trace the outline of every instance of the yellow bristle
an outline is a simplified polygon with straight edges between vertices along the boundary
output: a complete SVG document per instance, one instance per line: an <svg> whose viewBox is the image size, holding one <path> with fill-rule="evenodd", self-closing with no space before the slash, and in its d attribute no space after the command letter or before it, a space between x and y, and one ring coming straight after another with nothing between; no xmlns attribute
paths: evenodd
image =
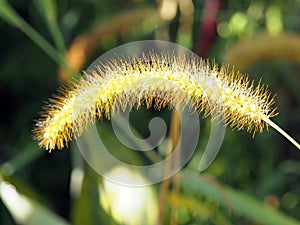
<svg viewBox="0 0 300 225"><path fill-rule="evenodd" d="M191 99L196 111L202 111L205 116L211 115L213 119L225 120L226 124L238 130L245 129L250 132L263 131L264 127L270 125L277 129L269 119L277 114L272 107L275 101L265 86L260 84L256 88L247 76L235 71L224 65L219 69L215 62L211 67L208 61L200 61L194 58L181 57L171 54L161 54L149 53L150 57L132 58L129 62L122 58L114 60L91 72L85 72L83 77L77 85L73 85L70 91L64 90L64 96L60 96L51 101L52 105L47 106L41 118L36 124L33 132L40 145L50 151L56 148L61 149L67 146L68 142L82 134L87 126L94 123L96 119L104 116L109 119L111 112L125 109L129 105L138 107L143 104L149 107L154 106L157 110L167 106L178 105L183 106L190 103L186 99Z"/></svg>

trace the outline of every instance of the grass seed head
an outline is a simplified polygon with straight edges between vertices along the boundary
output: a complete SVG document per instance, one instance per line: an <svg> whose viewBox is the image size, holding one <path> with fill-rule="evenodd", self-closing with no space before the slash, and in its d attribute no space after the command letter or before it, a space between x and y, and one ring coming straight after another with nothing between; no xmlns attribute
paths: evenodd
<svg viewBox="0 0 300 225"><path fill-rule="evenodd" d="M42 115L35 125L33 132L40 145L50 151L56 148L61 149L68 146L68 142L80 136L88 125L95 123L96 119L104 117L109 119L112 112L122 110L128 107L139 107L144 104L148 107L154 107L158 110L167 106L178 105L183 106L187 104L193 105L196 111L203 112L204 116L211 115L213 119L225 120L226 124L238 130L245 129L250 132L262 131L270 117L277 115L273 107L274 101L266 86L259 84L255 87L249 80L247 76L235 71L224 64L220 69L216 64L194 58L188 58L184 56L178 56L171 54L160 54L150 53L139 58L134 56L130 61L125 59L113 60L91 72L85 72L78 84L62 89L63 93L50 100L50 104L46 106Z"/></svg>

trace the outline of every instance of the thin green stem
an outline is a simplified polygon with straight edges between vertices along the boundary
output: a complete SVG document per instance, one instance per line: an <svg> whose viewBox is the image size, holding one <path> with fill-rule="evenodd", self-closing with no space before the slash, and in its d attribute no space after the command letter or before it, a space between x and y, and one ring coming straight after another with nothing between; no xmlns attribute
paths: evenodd
<svg viewBox="0 0 300 225"><path fill-rule="evenodd" d="M1 174L6 177L8 177L13 176L16 172L20 171L30 164L38 158L42 156L45 152L39 150L36 145L35 143L30 143L29 145L24 147L23 151L20 151L16 156L11 159L0 165L0 177L1 175Z"/></svg>
<svg viewBox="0 0 300 225"><path fill-rule="evenodd" d="M59 27L57 20L57 9L55 1L51 0L37 0L35 1L36 5L40 11L41 15L45 18L45 21L52 36L56 47L61 53L65 53L66 49L64 42L64 40L60 30Z"/></svg>
<svg viewBox="0 0 300 225"><path fill-rule="evenodd" d="M65 56L58 51L48 42L34 29L25 21L21 18L18 14L5 0L1 0L0 3L0 17L7 22L12 25L17 27L44 51L51 58L57 63L65 68L68 72L73 73L73 72L65 58Z"/></svg>

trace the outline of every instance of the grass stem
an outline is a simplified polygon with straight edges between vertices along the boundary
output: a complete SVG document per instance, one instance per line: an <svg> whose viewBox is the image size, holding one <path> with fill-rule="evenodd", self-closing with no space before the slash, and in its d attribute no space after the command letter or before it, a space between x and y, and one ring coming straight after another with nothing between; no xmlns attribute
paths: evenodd
<svg viewBox="0 0 300 225"><path fill-rule="evenodd" d="M281 134L287 139L296 147L298 148L299 151L300 149L300 144L294 139L289 135L281 128L276 124L268 118L266 118L265 121L267 123L273 128Z"/></svg>

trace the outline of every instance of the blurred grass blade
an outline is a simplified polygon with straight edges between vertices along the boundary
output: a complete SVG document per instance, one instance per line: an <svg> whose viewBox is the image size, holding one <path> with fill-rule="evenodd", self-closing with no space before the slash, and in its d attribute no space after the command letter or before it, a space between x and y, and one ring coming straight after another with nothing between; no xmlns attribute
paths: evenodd
<svg viewBox="0 0 300 225"><path fill-rule="evenodd" d="M181 194L177 194L173 192L170 192L169 197L170 204L174 204L178 206L183 207L189 210L190 212L191 213L196 215L202 219L208 221L214 221L213 225L214 224L230 225L231 224L229 220L225 216L222 212L215 213L215 210L210 208L203 204L199 203L196 198L189 196L185 196Z"/></svg>
<svg viewBox="0 0 300 225"><path fill-rule="evenodd" d="M45 153L45 151L41 151L38 147L35 142L32 142L26 146L23 150L19 152L16 156L2 164L0 168L3 175L6 176L10 177L11 176L16 172L21 170L35 160L40 157Z"/></svg>
<svg viewBox="0 0 300 225"><path fill-rule="evenodd" d="M107 222L107 216L105 216L101 210L99 203L98 187L98 183L99 175L94 172L88 165L85 170L82 186L81 192L78 198L74 199L73 206L71 210L71 223L74 225L81 225L83 224L88 225L101 224L102 221L104 225L105 224L112 224Z"/></svg>
<svg viewBox="0 0 300 225"><path fill-rule="evenodd" d="M57 9L56 2L53 0L35 0L35 5L36 3L37 8L40 12L41 16L44 17L45 21L52 36L54 41L57 48L61 53L65 53L66 50L63 37L58 25L57 18Z"/></svg>
<svg viewBox="0 0 300 225"><path fill-rule="evenodd" d="M0 3L0 15L2 18L3 19L12 25L17 26L15 27L19 27L21 26L21 22L20 22L18 17L14 15L17 13L7 4L6 0L1 0Z"/></svg>
<svg viewBox="0 0 300 225"><path fill-rule="evenodd" d="M211 178L203 176L199 176L198 174L182 173L180 176L180 182L182 187L186 190L191 191L195 191L210 199L211 199L225 207L229 208L235 213L257 222L261 224L270 225L276 225L280 224L289 225L300 225L300 222L293 218L277 210L267 206L250 196L241 192L228 187L222 185L218 183Z"/></svg>
<svg viewBox="0 0 300 225"><path fill-rule="evenodd" d="M11 214L13 218L18 224L25 225L54 225L52 224L59 225L70 225L67 221L57 215L46 208L33 199L19 192L16 186L7 181L3 181L0 176L0 197L6 207Z"/></svg>
<svg viewBox="0 0 300 225"><path fill-rule="evenodd" d="M35 43L48 55L56 62L60 65L67 69L67 71L70 71L67 61L66 61L64 56L54 48L35 30L25 21L21 18L18 14L5 0L1 0L0 3L0 17L11 25L16 27L18 28L25 34Z"/></svg>

